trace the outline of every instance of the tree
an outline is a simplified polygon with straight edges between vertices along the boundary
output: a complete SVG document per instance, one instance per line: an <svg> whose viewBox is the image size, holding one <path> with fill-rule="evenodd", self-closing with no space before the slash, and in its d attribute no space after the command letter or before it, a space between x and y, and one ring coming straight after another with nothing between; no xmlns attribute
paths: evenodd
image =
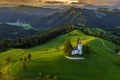
<svg viewBox="0 0 120 80"><path fill-rule="evenodd" d="M21 63L23 60L23 58L18 59L20 60Z"/></svg>
<svg viewBox="0 0 120 80"><path fill-rule="evenodd" d="M93 52L95 52L95 50L88 45L84 45L83 48L83 53L86 55L88 55L92 53Z"/></svg>
<svg viewBox="0 0 120 80"><path fill-rule="evenodd" d="M23 63L23 69L26 69L27 68L26 65L25 61L21 62Z"/></svg>
<svg viewBox="0 0 120 80"><path fill-rule="evenodd" d="M60 47L57 47L55 48L57 52L58 51L60 50Z"/></svg>
<svg viewBox="0 0 120 80"><path fill-rule="evenodd" d="M27 57L24 57L24 61L27 61Z"/></svg>
<svg viewBox="0 0 120 80"><path fill-rule="evenodd" d="M11 57L7 57L6 60L7 63L11 62Z"/></svg>
<svg viewBox="0 0 120 80"><path fill-rule="evenodd" d="M79 36L77 40L76 46L78 46L78 44L80 40Z"/></svg>
<svg viewBox="0 0 120 80"><path fill-rule="evenodd" d="M31 58L31 54L27 54L29 55L27 57L29 61Z"/></svg>
<svg viewBox="0 0 120 80"><path fill-rule="evenodd" d="M64 43L64 52L66 55L70 55L71 53L73 48L71 43L69 39L66 39Z"/></svg>

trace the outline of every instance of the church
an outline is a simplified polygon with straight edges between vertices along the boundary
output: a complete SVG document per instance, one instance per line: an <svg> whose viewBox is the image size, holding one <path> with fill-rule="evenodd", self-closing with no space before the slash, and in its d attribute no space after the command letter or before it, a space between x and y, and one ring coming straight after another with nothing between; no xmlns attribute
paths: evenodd
<svg viewBox="0 0 120 80"><path fill-rule="evenodd" d="M77 42L77 47L74 47L71 54L73 55L77 55L76 54L82 55L82 44L80 39L78 43Z"/></svg>

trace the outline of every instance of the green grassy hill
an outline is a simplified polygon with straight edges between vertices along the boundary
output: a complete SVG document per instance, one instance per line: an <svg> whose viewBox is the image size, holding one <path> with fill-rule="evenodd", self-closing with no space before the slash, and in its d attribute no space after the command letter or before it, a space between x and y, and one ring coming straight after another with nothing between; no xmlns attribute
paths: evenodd
<svg viewBox="0 0 120 80"><path fill-rule="evenodd" d="M81 32L77 30L76 30L72 32L71 33L62 35L55 38L39 46L27 49L11 49L5 52L1 53L0 54L0 63L1 67L0 67L2 74L0 75L0 79L5 80L9 79L13 79L15 77L19 77L23 80L35 80L36 76L38 76L39 72L40 73L46 74L44 75L50 74L50 76L57 76L58 78L58 80L120 80L120 65L118 65L116 61L118 56L112 52L116 49L116 45L108 41L104 40L103 39L91 36L88 36ZM63 48L64 41L66 38L70 38L72 44L75 46L76 42L76 41L78 37L80 37L82 41L83 44L88 44L96 50L96 53L92 53L89 57L88 55L85 60L71 60L67 59L64 57ZM26 55L30 53L32 54L32 56L31 61L26 61L27 69L24 70L22 67L22 63L18 60L22 57L28 56ZM4 64L7 62L5 61L7 57L11 57L12 58L12 62L11 60L10 64ZM58 51L56 51L57 46L58 47L61 49Z"/></svg>

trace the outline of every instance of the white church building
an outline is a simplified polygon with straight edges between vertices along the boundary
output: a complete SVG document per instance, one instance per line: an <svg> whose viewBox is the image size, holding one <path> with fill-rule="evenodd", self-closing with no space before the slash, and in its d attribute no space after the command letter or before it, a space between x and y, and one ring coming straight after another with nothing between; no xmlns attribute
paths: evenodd
<svg viewBox="0 0 120 80"><path fill-rule="evenodd" d="M82 44L80 40L77 44L77 47L74 47L71 54L74 55L78 54L81 55L82 55Z"/></svg>

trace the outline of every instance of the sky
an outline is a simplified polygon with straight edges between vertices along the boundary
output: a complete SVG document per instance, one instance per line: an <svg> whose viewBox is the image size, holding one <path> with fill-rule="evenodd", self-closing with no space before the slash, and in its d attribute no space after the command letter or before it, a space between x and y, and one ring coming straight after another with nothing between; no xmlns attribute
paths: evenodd
<svg viewBox="0 0 120 80"><path fill-rule="evenodd" d="M39 6L42 5L40 6L45 5L75 5L79 6L88 5L102 5L107 6L116 5L120 5L120 0L0 0L0 4L3 5L12 5L17 4L15 5L22 4L26 4Z"/></svg>

